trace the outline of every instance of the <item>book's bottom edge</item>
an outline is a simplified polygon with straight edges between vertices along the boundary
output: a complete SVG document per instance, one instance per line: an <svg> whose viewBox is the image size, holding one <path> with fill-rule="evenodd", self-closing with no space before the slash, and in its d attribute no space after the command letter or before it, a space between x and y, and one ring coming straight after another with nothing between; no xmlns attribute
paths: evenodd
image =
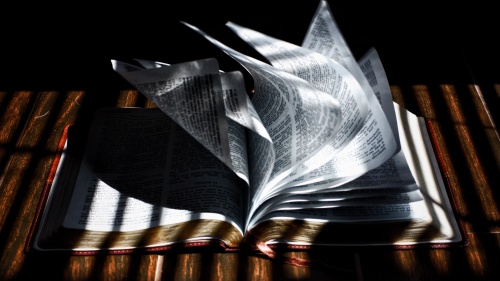
<svg viewBox="0 0 500 281"><path fill-rule="evenodd" d="M135 247L119 249L92 249L76 248L72 249L66 248L43 248L35 246L30 247L26 252L31 253L54 252L58 252L71 253L71 255L81 256L92 255L113 255L136 254L148 254L166 252L176 252L180 253L199 252L207 251L212 252L235 252L240 251L240 246L230 246L222 241L214 240L207 240L205 241L179 242L164 245L160 245L141 247Z"/></svg>
<svg viewBox="0 0 500 281"><path fill-rule="evenodd" d="M168 245L121 249L45 249L32 247L29 253L35 252L39 253L46 252L62 252L77 256L98 255L118 255L141 254L154 254L169 253L173 252L178 253L194 253L207 252L214 253L259 252L258 248L252 245L248 245L230 246L222 241L210 240L205 241L185 242L172 243ZM269 248L276 252L299 251L328 251L332 249L349 251L350 250L360 251L363 250L383 249L398 250L408 250L424 248L431 249L442 249L466 247L469 243L467 238L459 241L441 242L437 243L431 242L422 242L403 244L379 243L373 243L357 244L353 243L333 244L296 244L283 242L279 242L268 244Z"/></svg>

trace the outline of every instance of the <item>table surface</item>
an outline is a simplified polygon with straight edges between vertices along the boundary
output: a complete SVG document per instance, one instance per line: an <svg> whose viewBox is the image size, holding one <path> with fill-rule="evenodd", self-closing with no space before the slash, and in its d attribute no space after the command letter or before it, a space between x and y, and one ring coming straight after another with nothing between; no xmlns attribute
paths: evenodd
<svg viewBox="0 0 500 281"><path fill-rule="evenodd" d="M0 22L4 50L1 55L0 90L0 280L25 280L33 276L45 280L366 280L500 280L500 168L500 142L497 128L500 87L497 46L488 29L494 21L487 7L455 7L451 9L420 7L411 10L401 7L370 6L360 12L357 5L330 3L333 13L355 56L359 57L371 46L378 50L387 73L395 101L416 114L425 117L434 124L439 147L446 167L452 196L458 207L457 216L463 221L469 242L468 246L446 249L391 250L387 249L337 249L314 253L293 252L287 254L313 259L314 263L308 267L294 266L260 256L240 253L174 252L138 255L73 256L59 253L25 253L24 248L42 191L63 129L68 124L88 124L89 118L97 108L111 106L151 106L150 102L112 71L109 59L124 59L141 58L173 63L213 56L219 59L223 70L239 69L237 64L172 20L180 18L220 36L254 56L259 56L249 48L229 35L221 26L229 20L299 45L317 5L312 3L261 10L247 4L237 7L205 4L197 7L193 13L179 12L195 8L181 4L161 18L142 15L146 7L118 11L116 16L103 9L89 17L91 10L60 14L53 12L42 14L20 12ZM28 21L31 26L14 32L5 25L17 21Z"/></svg>

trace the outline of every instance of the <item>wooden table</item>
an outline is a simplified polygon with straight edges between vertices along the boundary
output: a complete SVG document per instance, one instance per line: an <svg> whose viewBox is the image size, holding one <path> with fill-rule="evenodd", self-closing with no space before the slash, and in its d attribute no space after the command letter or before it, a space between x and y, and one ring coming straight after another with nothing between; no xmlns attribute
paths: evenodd
<svg viewBox="0 0 500 281"><path fill-rule="evenodd" d="M311 258L315 261L311 267L298 267L267 259L261 256L235 253L168 253L140 255L73 256L53 253L25 253L24 248L42 190L63 128L68 124L87 124L89 116L100 106L152 106L143 96L125 83L111 71L106 55L125 55L153 59L160 53L160 47L149 45L153 51L148 54L146 46L139 50L136 43L127 51L117 52L124 42L111 44L97 52L88 34L75 50L69 46L77 41L78 36L71 37L69 41L55 39L60 33L56 33L47 41L14 36L12 51L19 49L24 60L10 59L0 78L0 280L26 280L36 278L40 280L404 280L500 280L500 140L494 121L498 122L498 98L500 94L500 76L490 60L493 49L487 36L475 38L476 44L462 37L462 32L474 34L476 26L459 23L462 14L444 18L433 13L432 23L417 26L413 20L421 19L419 10L403 21L407 15L395 15L389 20L377 21L383 7L374 15L364 11L356 22L349 17L360 13L348 10L352 5L343 4L334 13L354 53L359 55L373 45L380 53L390 81L395 101L417 114L426 117L434 123L440 150L447 168L453 197L459 208L458 215L464 222L469 241L469 246L449 249L384 250L344 249L313 253L288 253L295 256ZM269 11L254 26L255 17L240 13L241 23L277 36L281 27L284 39L300 44L299 37L287 28L285 23L275 22L274 28L268 26L276 16ZM284 21L300 15L302 26L312 15L316 4L312 4L301 15L298 8L287 10L288 16L281 15ZM58 51L65 49L72 53L76 64L66 73L65 67L71 66ZM48 54L49 58L36 60L36 67L45 66L40 73L30 68L31 60ZM200 50L193 48L190 53L202 57L214 49ZM408 33L402 34L391 24L397 21ZM450 19L460 27L450 30ZM178 60L189 58L189 54L183 53ZM119 31L117 37L104 42L109 43L123 35ZM28 41L37 52L29 52ZM363 29L375 22L371 31ZM76 35L84 35L83 28ZM48 47L44 43L55 43Z"/></svg>

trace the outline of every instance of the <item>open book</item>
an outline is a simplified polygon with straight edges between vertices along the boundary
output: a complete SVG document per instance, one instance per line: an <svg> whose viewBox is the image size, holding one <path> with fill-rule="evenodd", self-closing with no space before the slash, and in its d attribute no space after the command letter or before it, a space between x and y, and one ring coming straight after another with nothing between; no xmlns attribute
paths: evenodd
<svg viewBox="0 0 500 281"><path fill-rule="evenodd" d="M446 190L425 121L393 102L388 80L377 52L373 49L356 61L335 22L326 1L321 1L301 46L291 44L230 22L227 26L269 60L270 64L245 55L225 45L194 26L184 23L188 30L198 33L238 62L253 76L255 91L250 96L246 91L242 73L238 71L226 72L220 70L216 59L210 58L177 64L140 60L130 63L112 60L113 69L154 103L157 108L103 108L96 113L86 141L67 133L62 154L54 164L55 177L43 205L41 218L34 236L32 247L39 250L70 250L85 253L101 250L123 252L139 249L151 250L172 248L178 245L222 245L227 249L238 249L245 243L265 245L269 247L303 247L346 245L440 245L460 242L463 238Z"/></svg>

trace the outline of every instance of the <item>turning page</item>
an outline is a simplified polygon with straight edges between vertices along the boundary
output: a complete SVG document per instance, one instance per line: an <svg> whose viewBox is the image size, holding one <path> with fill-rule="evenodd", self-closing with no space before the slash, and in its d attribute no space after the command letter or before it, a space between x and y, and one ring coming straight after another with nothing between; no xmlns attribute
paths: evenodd
<svg viewBox="0 0 500 281"><path fill-rule="evenodd" d="M232 57L247 69L255 80L255 93L252 98L252 102L263 123L272 139L276 155L276 159L270 179L264 187L251 187L258 189L252 203L253 208L250 213L250 217L255 207L275 193L274 188L277 183L294 171L296 167L320 151L334 139L339 129L342 119L340 107L338 100L317 88L305 80L238 52L221 43L195 27L186 23L184 24L197 32Z"/></svg>
<svg viewBox="0 0 500 281"><path fill-rule="evenodd" d="M324 89L339 100L343 114L345 118L337 137L333 142L323 148L321 152L301 165L287 178L277 185L285 185L293 180L294 185L300 183L305 184L333 178L340 179L350 179L361 175L385 162L395 154L399 148L390 125L374 93L356 62L351 68L358 70L366 83L358 82L362 80L335 61L314 51L279 40L258 32L237 25L233 23L228 23L229 27L270 61L276 67L307 80L316 86ZM337 185L344 184L345 180L338 180ZM317 79L322 79L320 83Z"/></svg>

